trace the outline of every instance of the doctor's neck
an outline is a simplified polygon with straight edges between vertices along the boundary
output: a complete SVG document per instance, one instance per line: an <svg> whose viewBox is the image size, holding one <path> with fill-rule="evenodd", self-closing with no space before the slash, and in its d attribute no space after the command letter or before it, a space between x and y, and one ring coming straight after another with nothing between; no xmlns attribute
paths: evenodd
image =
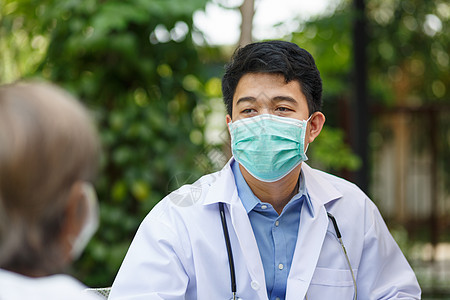
<svg viewBox="0 0 450 300"><path fill-rule="evenodd" d="M251 189L254 194L260 201L268 203L272 205L279 215L285 206L298 191L298 184L301 168L301 164L292 171L287 175L278 181L274 182L263 182L255 178L243 167L239 164L240 170L245 180Z"/></svg>

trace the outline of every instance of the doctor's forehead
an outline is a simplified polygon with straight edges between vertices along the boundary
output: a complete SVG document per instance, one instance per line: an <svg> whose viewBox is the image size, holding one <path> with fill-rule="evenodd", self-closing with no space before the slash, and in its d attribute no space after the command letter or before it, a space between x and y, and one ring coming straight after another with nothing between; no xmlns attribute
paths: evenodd
<svg viewBox="0 0 450 300"><path fill-rule="evenodd" d="M305 97L302 92L301 87L298 81L294 80L287 82L286 81L283 75L279 74L261 73L248 73L241 77L236 88L233 98L233 105L239 105L243 103L247 103L263 101L277 102L282 101L287 101L293 104L304 101Z"/></svg>

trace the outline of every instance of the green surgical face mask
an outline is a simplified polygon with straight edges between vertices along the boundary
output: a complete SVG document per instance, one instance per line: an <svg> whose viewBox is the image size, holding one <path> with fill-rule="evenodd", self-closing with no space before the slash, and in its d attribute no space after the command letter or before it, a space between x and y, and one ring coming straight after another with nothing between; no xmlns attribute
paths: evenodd
<svg viewBox="0 0 450 300"><path fill-rule="evenodd" d="M288 174L302 162L308 160L305 151L305 137L307 124L310 119L301 121L293 118L281 117L270 114L264 114L253 117L242 119L228 124L231 136L231 145L233 156L252 176L261 181L266 182L274 182L280 180Z"/></svg>

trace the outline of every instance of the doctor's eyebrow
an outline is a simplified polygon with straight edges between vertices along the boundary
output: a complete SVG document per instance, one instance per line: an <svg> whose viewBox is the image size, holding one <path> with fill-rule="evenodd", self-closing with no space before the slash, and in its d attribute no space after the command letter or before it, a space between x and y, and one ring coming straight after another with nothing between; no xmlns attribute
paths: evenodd
<svg viewBox="0 0 450 300"><path fill-rule="evenodd" d="M247 102L255 102L257 99L255 97L247 96L245 97L239 98L236 103L236 105L239 105L240 103Z"/></svg>
<svg viewBox="0 0 450 300"><path fill-rule="evenodd" d="M292 104L296 104L299 102L296 99L289 96L276 96L272 98L271 101L274 102L286 101L292 103Z"/></svg>
<svg viewBox="0 0 450 300"><path fill-rule="evenodd" d="M297 100L289 96L276 96L270 99L271 102L278 102L285 101L289 102L293 104L297 104L298 102ZM257 100L257 98L251 96L247 96L245 97L239 98L236 103L236 105L238 105L244 102L256 102Z"/></svg>

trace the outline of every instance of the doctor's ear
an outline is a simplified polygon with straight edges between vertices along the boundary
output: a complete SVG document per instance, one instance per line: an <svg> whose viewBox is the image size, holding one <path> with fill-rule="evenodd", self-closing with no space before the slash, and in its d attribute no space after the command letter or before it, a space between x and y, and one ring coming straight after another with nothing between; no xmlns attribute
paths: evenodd
<svg viewBox="0 0 450 300"><path fill-rule="evenodd" d="M230 129L228 125L231 121L232 122L231 116L228 114L226 116L226 122L228 131L230 134Z"/></svg>
<svg viewBox="0 0 450 300"><path fill-rule="evenodd" d="M314 141L315 139L320 133L322 129L325 122L325 117L323 113L319 112L314 112L311 116L307 129L307 142L310 143Z"/></svg>

